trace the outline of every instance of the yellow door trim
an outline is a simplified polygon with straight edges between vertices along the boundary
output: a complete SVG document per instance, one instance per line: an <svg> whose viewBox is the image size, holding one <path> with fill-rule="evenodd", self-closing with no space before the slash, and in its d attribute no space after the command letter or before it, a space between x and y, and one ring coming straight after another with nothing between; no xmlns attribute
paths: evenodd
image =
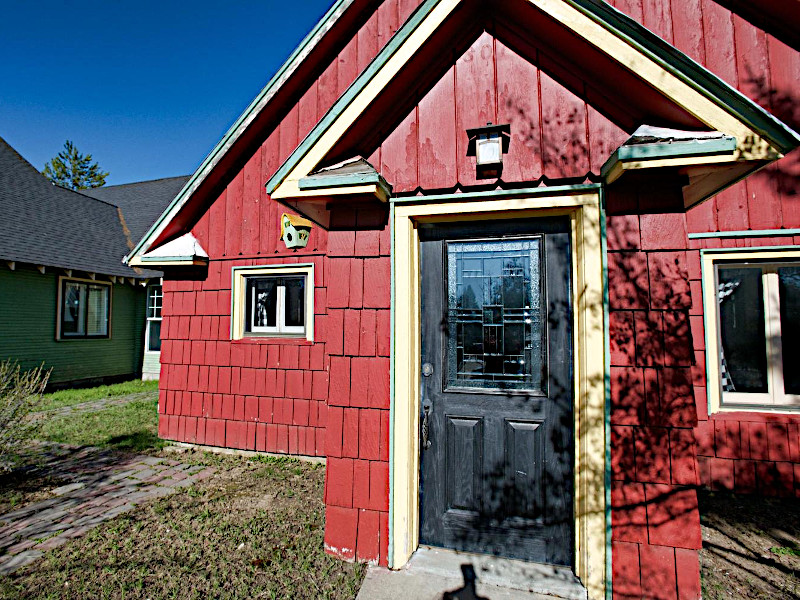
<svg viewBox="0 0 800 600"><path fill-rule="evenodd" d="M394 332L394 350L392 356L392 440L391 467L393 475L390 490L391 568L398 569L406 563L419 544L419 487L420 333L420 281L418 224L424 222L487 220L565 215L571 219L574 332L575 412L575 572L589 591L589 598L604 598L606 586L605 417L605 352L600 190L558 196L428 204L396 205L393 212Z"/></svg>

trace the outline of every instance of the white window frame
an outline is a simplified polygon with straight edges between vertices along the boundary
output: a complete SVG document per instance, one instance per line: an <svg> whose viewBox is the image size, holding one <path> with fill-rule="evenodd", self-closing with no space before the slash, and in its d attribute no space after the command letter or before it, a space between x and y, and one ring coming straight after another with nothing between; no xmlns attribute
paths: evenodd
<svg viewBox="0 0 800 600"><path fill-rule="evenodd" d="M266 265L254 267L232 267L231 322L231 339L275 337L282 338L304 338L309 341L314 340L314 264L283 264L279 265ZM287 326L284 321L285 317L285 286L278 286L276 327L258 326L251 326L249 332L245 326L247 302L247 279L260 277L278 277L285 278L304 277L305 307L304 326Z"/></svg>
<svg viewBox="0 0 800 600"><path fill-rule="evenodd" d="M778 268L789 266L800 266L800 247L782 247L778 248L702 250L701 256L706 354L706 380L709 412L743 411L796 413L800 408L800 395L786 394L784 388ZM740 268L761 268L764 305L764 320L767 358L767 393L723 392L720 363L721 333L719 303L717 297L719 267Z"/></svg>
<svg viewBox="0 0 800 600"><path fill-rule="evenodd" d="M111 339L112 335L112 312L113 286L109 283L92 279L84 279L72 277L65 277L63 276L58 278L57 306L56 323L56 341L74 341ZM106 287L108 291L108 297L106 309L106 333L97 335L79 334L64 334L62 330L62 320L64 305L64 291L65 283L74 283Z"/></svg>
<svg viewBox="0 0 800 600"><path fill-rule="evenodd" d="M147 296L146 301L146 320L145 343L145 352L152 355L160 354L160 350L150 350L149 347L151 323L155 321L162 322L163 316L153 317L150 316L150 306L151 290L155 287L161 288L159 296L161 302L159 307L159 315L163 309L163 286L162 282L157 284L149 284L146 289Z"/></svg>

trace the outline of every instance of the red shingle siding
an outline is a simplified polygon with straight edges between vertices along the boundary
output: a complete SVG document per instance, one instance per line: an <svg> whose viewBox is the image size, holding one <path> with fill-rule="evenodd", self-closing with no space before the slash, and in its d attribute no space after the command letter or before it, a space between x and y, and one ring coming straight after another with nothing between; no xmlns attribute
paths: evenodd
<svg viewBox="0 0 800 600"><path fill-rule="evenodd" d="M612 216L608 219L610 308L611 374L612 564L614 597L618 598L651 597L663 598L692 597L700 579L696 552L701 546L699 517L695 487L698 473L693 428L697 422L692 383L692 366L695 358L688 315L692 304L686 248L686 223L684 214L649 215L613 214L631 209L631 199L610 194L609 211ZM644 213L652 200L646 190L633 202Z"/></svg>

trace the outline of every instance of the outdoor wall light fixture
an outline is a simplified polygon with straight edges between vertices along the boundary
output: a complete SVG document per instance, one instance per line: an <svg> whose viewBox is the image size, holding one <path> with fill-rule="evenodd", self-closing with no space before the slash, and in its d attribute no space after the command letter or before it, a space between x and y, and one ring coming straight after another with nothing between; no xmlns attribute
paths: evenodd
<svg viewBox="0 0 800 600"><path fill-rule="evenodd" d="M510 141L510 124L494 125L490 121L486 126L467 130L468 140L467 156L476 156L476 172L479 179L499 177L502 172L503 155L508 152Z"/></svg>

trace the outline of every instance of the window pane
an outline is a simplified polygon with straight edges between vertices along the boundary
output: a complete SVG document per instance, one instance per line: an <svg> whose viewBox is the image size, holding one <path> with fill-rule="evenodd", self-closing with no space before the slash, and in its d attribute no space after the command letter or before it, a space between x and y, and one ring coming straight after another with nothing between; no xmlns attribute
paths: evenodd
<svg viewBox="0 0 800 600"><path fill-rule="evenodd" d="M161 318L162 299L163 297L162 290L162 286L158 285L153 285L149 287L148 296L148 318Z"/></svg>
<svg viewBox="0 0 800 600"><path fill-rule="evenodd" d="M86 286L82 284L70 282L65 282L64 285L62 314L62 335L84 335L85 315L85 298Z"/></svg>
<svg viewBox="0 0 800 600"><path fill-rule="evenodd" d="M150 352L160 352L161 348L161 340L160 336L161 324L161 320L149 320L147 348Z"/></svg>
<svg viewBox="0 0 800 600"><path fill-rule="evenodd" d="M262 327L277 327L277 278L247 278L247 308L246 331L251 331L255 328Z"/></svg>
<svg viewBox="0 0 800 600"><path fill-rule="evenodd" d="M87 335L107 335L108 331L108 324L107 320L108 314L108 296L109 288L106 286L96 286L92 285L88 286L87 319Z"/></svg>
<svg viewBox="0 0 800 600"><path fill-rule="evenodd" d="M721 365L722 389L727 392L763 393L768 392L767 381L767 364L762 280L762 272L760 268L727 268L719 267L718 272L719 283L717 296L720 308Z"/></svg>
<svg viewBox="0 0 800 600"><path fill-rule="evenodd" d="M778 269L781 311L781 324L783 359L784 386L786 394L800 394L800 351L800 267L786 267Z"/></svg>
<svg viewBox="0 0 800 600"><path fill-rule="evenodd" d="M502 241L451 242L447 244L448 278L448 332L447 341L448 363L448 385L499 389L542 390L543 374L543 341L545 333L543 317L540 264L540 239Z"/></svg>
<svg viewBox="0 0 800 600"><path fill-rule="evenodd" d="M304 278L283 279L285 290L285 325L291 327L300 327L304 326L305 301L305 283Z"/></svg>

